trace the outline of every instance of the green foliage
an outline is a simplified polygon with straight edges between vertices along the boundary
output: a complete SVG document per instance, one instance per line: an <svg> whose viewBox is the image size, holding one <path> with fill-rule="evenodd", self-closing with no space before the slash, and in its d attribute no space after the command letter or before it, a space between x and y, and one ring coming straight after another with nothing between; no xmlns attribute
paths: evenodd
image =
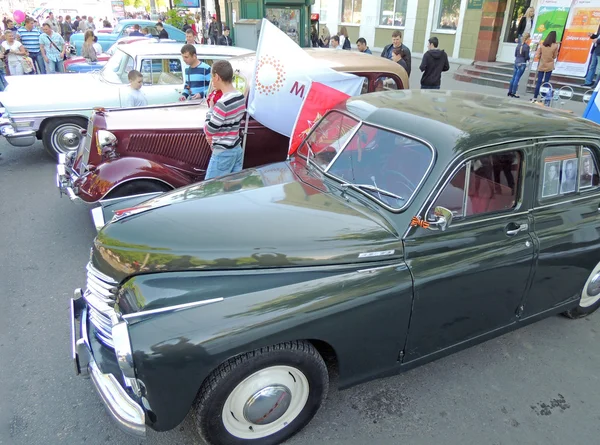
<svg viewBox="0 0 600 445"><path fill-rule="evenodd" d="M185 23L185 18L180 13L180 8L174 8L168 10L166 14L166 23L179 29L182 29Z"/></svg>

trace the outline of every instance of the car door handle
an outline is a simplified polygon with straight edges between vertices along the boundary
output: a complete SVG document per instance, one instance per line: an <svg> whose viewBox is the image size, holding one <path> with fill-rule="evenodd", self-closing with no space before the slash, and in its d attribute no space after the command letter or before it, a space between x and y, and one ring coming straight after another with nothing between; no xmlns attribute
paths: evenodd
<svg viewBox="0 0 600 445"><path fill-rule="evenodd" d="M525 224L518 225L514 224L510 224L506 229L506 235L510 236L514 236L523 231L527 231L528 229L528 224L524 223Z"/></svg>

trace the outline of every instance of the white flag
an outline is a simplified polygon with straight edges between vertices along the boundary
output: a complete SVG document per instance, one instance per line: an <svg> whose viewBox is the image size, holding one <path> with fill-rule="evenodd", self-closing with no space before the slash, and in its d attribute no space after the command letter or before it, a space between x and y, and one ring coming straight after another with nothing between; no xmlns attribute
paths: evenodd
<svg viewBox="0 0 600 445"><path fill-rule="evenodd" d="M308 93L311 81L319 82L352 96L359 95L363 84L363 79L352 74L337 72L314 59L300 47L288 36L267 20L263 19L256 55L256 62L255 73L249 95L248 111L256 120L272 130L287 136L291 136L296 119L301 107L304 96Z"/></svg>

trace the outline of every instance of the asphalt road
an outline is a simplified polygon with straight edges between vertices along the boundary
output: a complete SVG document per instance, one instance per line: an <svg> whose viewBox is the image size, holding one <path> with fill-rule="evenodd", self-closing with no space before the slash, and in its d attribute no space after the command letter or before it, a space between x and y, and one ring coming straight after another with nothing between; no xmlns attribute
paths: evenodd
<svg viewBox="0 0 600 445"><path fill-rule="evenodd" d="M326 403L310 425L287 443L292 445L335 444L353 445L400 444L418 445L491 444L598 444L600 415L600 313L578 321L554 317L399 376L375 381L341 392L333 389ZM200 444L189 418L170 433L150 433L145 441L122 434L108 417L89 380L75 376L70 358L69 303L73 289L84 285L86 264L94 234L88 208L60 198L54 184L55 165L38 144L34 148L15 149L0 140L0 312L0 444L123 444Z"/></svg>

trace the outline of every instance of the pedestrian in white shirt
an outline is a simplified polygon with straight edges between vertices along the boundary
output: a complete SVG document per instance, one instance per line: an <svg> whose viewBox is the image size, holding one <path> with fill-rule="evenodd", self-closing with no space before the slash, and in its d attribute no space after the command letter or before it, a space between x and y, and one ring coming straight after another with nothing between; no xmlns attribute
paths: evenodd
<svg viewBox="0 0 600 445"><path fill-rule="evenodd" d="M24 75L22 64L23 57L26 55L25 49L21 43L15 39L15 35L12 31L8 30L4 32L5 41L1 45L9 71L10 75Z"/></svg>
<svg viewBox="0 0 600 445"><path fill-rule="evenodd" d="M143 75L139 71L135 70L131 70L128 74L128 79L130 82L130 86L128 95L125 100L124 105L126 107L143 107L149 105L146 96L141 91L143 83Z"/></svg>
<svg viewBox="0 0 600 445"><path fill-rule="evenodd" d="M336 35L335 35L331 37L330 42L330 47L337 50L342 50L342 46L340 43L340 36Z"/></svg>

